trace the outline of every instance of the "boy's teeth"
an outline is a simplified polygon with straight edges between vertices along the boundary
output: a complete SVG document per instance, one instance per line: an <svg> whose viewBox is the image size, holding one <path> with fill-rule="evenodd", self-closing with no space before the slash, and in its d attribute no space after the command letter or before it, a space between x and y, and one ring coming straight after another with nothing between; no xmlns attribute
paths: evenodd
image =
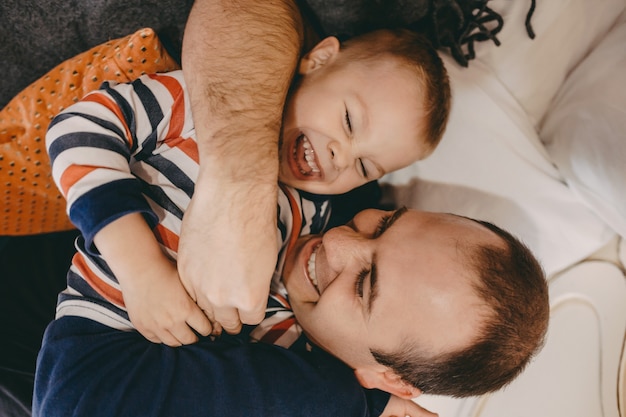
<svg viewBox="0 0 626 417"><path fill-rule="evenodd" d="M318 283L316 273L315 262L316 258L316 254L319 247L319 244L312 252L307 264L307 269L309 277L311 281L318 291L319 291Z"/></svg>
<svg viewBox="0 0 626 417"><path fill-rule="evenodd" d="M302 141L303 139L304 158L307 163L313 172L317 173L320 172L319 168L315 161L315 153L313 149L311 144L306 136L303 136Z"/></svg>

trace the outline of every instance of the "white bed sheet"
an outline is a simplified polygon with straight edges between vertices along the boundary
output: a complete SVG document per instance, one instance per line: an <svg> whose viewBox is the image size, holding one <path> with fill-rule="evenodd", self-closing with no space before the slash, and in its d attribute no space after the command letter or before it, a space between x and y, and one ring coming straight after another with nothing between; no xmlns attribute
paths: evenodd
<svg viewBox="0 0 626 417"><path fill-rule="evenodd" d="M534 40L529 38L525 28L524 23L531 1L491 0L487 5L502 15L505 23L498 37L501 42L501 47L495 47L488 42L479 43L476 50L477 59L492 69L494 74L501 83L516 99L527 114L532 124L536 127L551 106L552 101L568 75L608 33L626 7L625 0L575 0L537 1L531 23L536 35Z"/></svg>
<svg viewBox="0 0 626 417"><path fill-rule="evenodd" d="M540 135L556 165L570 187L607 223L622 236L626 237L626 19L614 27L599 44L568 77L558 94L544 120Z"/></svg>
<svg viewBox="0 0 626 417"><path fill-rule="evenodd" d="M603 246L616 233L597 217L565 183L559 171L552 165L531 121L524 110L494 74L490 68L478 61L466 69L460 67L451 59L444 56L451 80L454 99L449 124L441 144L431 156L402 170L390 173L381 180L385 200L394 204L404 205L425 210L451 212L493 222L521 238L538 257L549 275L575 263Z"/></svg>

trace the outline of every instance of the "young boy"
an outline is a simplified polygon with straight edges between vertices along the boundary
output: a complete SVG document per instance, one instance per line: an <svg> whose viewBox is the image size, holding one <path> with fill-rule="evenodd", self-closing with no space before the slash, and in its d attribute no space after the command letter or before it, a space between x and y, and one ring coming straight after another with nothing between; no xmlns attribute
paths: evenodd
<svg viewBox="0 0 626 417"><path fill-rule="evenodd" d="M149 340L174 346L196 342L196 333L207 335L211 330L211 323L186 292L178 277L175 264L181 221L193 193L199 165L193 121L181 71L142 77L132 83L116 85L108 83L53 119L47 135L47 146L52 162L54 179L67 200L69 217L83 234L77 241L77 252L68 275L68 287L60 296L56 316L81 316L120 330L137 330ZM344 193L429 155L442 137L449 110L450 93L444 65L425 39L408 31L378 31L351 40L342 45L333 37L324 39L302 58L284 113L280 151L279 258L271 288L279 305L286 296L280 279L284 258L300 235L321 233L327 223L330 213L327 195ZM258 328L264 334L282 321L279 313ZM297 339L297 335L276 341L286 347Z"/></svg>

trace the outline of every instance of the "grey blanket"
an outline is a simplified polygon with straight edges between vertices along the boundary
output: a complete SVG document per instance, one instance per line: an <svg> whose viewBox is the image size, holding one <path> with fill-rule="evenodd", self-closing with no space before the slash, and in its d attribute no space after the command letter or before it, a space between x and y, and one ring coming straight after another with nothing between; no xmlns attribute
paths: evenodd
<svg viewBox="0 0 626 417"><path fill-rule="evenodd" d="M161 35L165 34L172 41L174 48L179 47L187 17L194 0L0 0L0 108L4 107L11 98L32 82L63 61L100 43L129 34L143 27L152 27ZM488 0L297 0L306 17L322 35L349 36L376 28L406 26L426 33L436 47L449 49L458 62L465 66L471 57L474 40L495 40L503 21L487 7Z"/></svg>

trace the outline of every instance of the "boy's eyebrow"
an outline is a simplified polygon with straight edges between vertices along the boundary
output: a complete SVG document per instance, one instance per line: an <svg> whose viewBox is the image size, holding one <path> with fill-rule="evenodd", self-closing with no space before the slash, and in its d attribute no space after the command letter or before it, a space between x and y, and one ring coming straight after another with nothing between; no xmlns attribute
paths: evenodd
<svg viewBox="0 0 626 417"><path fill-rule="evenodd" d="M367 314L370 315L373 308L373 305L378 295L379 290L378 279L377 258L377 254L374 252L370 275L370 286L367 303ZM404 214L408 211L407 207L402 207L394 212L385 222L375 235L374 233L374 238L378 238L386 231Z"/></svg>

